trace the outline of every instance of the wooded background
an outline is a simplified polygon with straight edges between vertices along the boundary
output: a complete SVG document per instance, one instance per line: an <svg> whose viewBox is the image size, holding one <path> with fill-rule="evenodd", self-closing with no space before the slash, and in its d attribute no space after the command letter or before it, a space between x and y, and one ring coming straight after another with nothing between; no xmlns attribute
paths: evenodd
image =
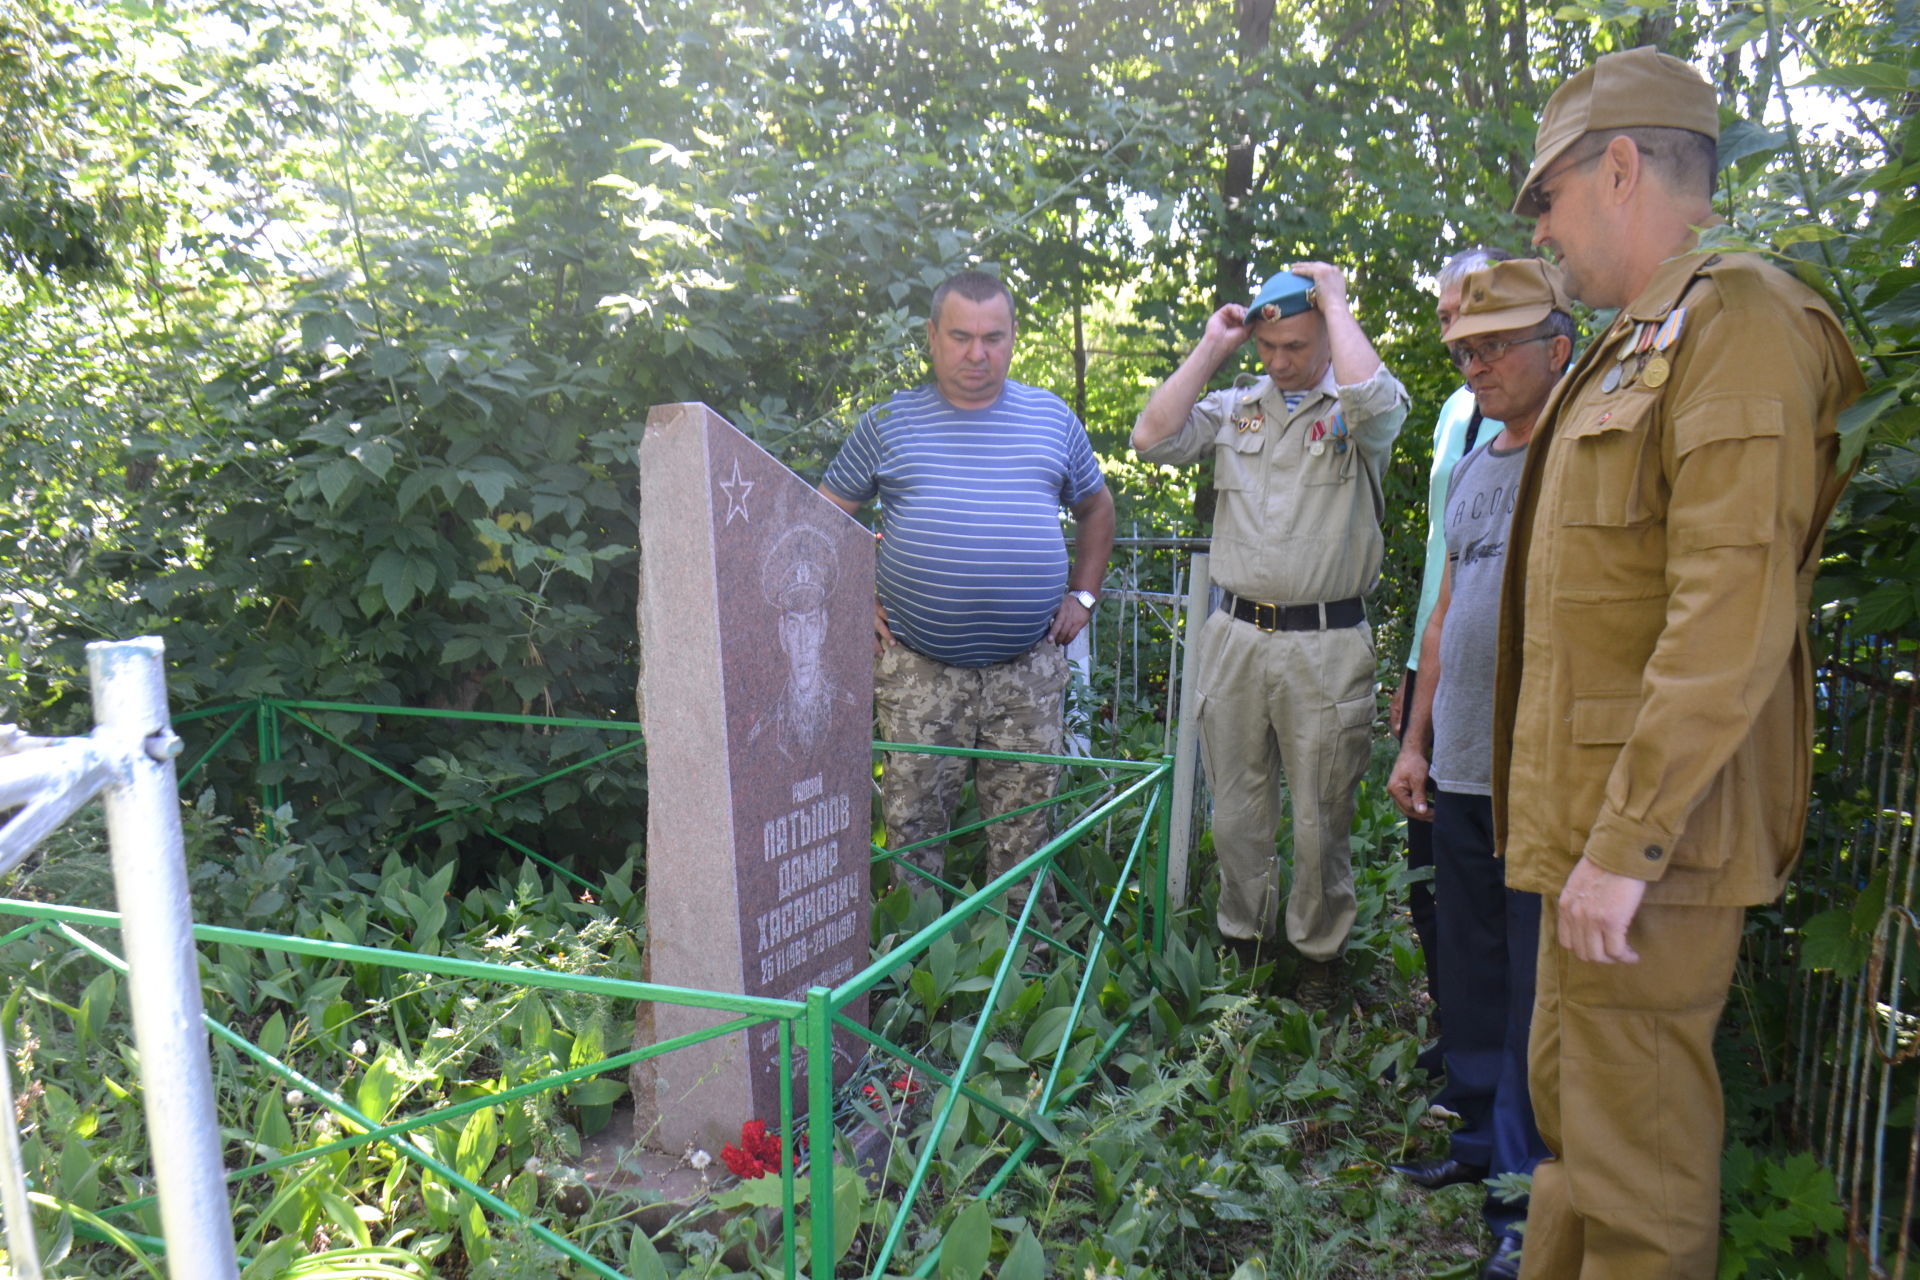
<svg viewBox="0 0 1920 1280"><path fill-rule="evenodd" d="M1296 258L1327 258L1347 270L1360 319L1415 400L1389 474L1388 565L1373 603L1384 677L1400 666L1426 531L1427 426L1456 379L1434 331L1431 275L1448 254L1477 241L1523 252L1530 228L1507 212L1546 95L1597 54L1651 42L1705 69L1723 97L1718 244L1762 251L1830 297L1861 354L1871 389L1841 423L1857 475L1835 518L1818 592L1822 712L1807 866L1782 905L1756 911L1721 1050L1731 1107L1722 1275L1904 1273L1920 1160L1915 806L1915 622L1920 619L1920 0L1657 3L1503 0L815 0L0 0L0 720L71 733L89 718L81 646L92 638L164 635L176 711L294 697L342 704L307 719L348 748L379 742L385 770L306 731L279 744L238 735L194 781L196 827L223 852L195 861L215 918L315 934L322 904L351 941L485 949L529 935L530 870L503 889L444 854L500 853L485 829L521 837L592 879L624 942L597 919L561 949L582 965L638 966L640 770L583 770L531 791L520 785L627 741L592 724L634 718L637 444L651 404L701 399L813 477L865 405L924 376L921 329L931 285L967 265L1002 272L1022 302L1015 376L1059 391L1084 417L1120 502L1124 532L1205 533L1206 477L1140 465L1124 441L1145 394L1185 355L1210 310ZM1263 1242L1277 1274L1469 1274L1481 1249L1377 1176L1423 1129L1426 1100L1379 1083L1418 1046L1393 814L1369 784L1359 839L1370 942L1393 991L1380 1016L1333 1032L1251 996L1162 1040L1177 1070L1134 1058L1131 1094L1087 1109L1093 1209L1058 1195L1077 1162L1069 1143L1034 1230L1073 1275L1135 1252L1171 1274L1256 1274L1248 1224L1293 1238L1320 1271ZM145 1168L138 1129L93 1144L71 1095L126 1094L47 1019L29 1160L76 1204ZM1150 677L1100 690L1113 739L1158 752ZM277 1150L294 1142L279 1093L235 1076L233 1124ZM568 725L459 727L347 709L350 703L561 715ZM212 972L246 1017L293 997L224 952ZM331 975L300 995L321 1042L354 1016ZM65 901L104 891L98 864L74 858L30 890ZM72 995L83 1050L114 1000L106 974ZM51 941L7 1005L68 971ZM447 993L403 1038L435 1036L464 1016ZM556 889L534 915L584 919L595 897ZM989 1207L969 1196L964 1219L985 1268ZM500 1165L535 1194L525 1133ZM309 1205L275 1249L319 1240ZM1214 974L1209 946L1180 946L1189 973ZM358 1042L313 1071L360 1071ZM196 754L221 715L185 727ZM483 1221L460 1256L489 1257Z"/></svg>
<svg viewBox="0 0 1920 1280"><path fill-rule="evenodd" d="M930 285L962 265L1002 271L1022 301L1017 376L1058 390L1086 419L1128 519L1167 533L1197 528L1195 478L1137 464L1124 437L1148 389L1174 367L1211 309L1296 257L1326 257L1348 270L1362 321L1416 400L1391 476L1390 556L1375 610L1396 666L1424 530L1425 425L1454 381L1432 323L1431 272L1449 252L1477 241L1523 251L1529 228L1507 212L1545 95L1596 54L1651 41L1711 72L1725 101L1722 240L1764 248L1834 299L1867 361L1874 389L1845 425L1865 465L1837 522L1825 590L1886 632L1920 615L1916 207L1916 0L1677 4L1339 0L746 3L480 0L0 0L0 603L0 718L75 722L82 641L152 632L165 635L177 708L263 695L620 718L634 715L635 447L650 404L705 400L803 473L815 474L862 406L923 376L920 330ZM412 803L375 774L296 760L286 770L331 790L322 845L364 842ZM415 747L449 796L591 749L590 733L500 737L458 761ZM604 837L564 786L523 814L593 847Z"/></svg>

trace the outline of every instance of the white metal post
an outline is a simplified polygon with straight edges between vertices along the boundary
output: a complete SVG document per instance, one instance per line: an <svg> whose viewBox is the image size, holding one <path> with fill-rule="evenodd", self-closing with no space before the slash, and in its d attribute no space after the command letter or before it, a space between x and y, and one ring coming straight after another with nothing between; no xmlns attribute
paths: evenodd
<svg viewBox="0 0 1920 1280"><path fill-rule="evenodd" d="M87 648L96 724L93 739L118 766L104 796L133 1021L169 1275L175 1280L236 1280L237 1264L221 1152L189 898L174 764L180 742L169 727L162 640L146 636L131 641L90 643Z"/></svg>
<svg viewBox="0 0 1920 1280"><path fill-rule="evenodd" d="M1087 626L1065 647L1064 652L1070 671L1070 686L1066 696L1070 703L1077 703L1089 710L1083 721L1077 716L1069 718L1070 733L1065 743L1065 754L1087 757L1093 755L1092 736L1097 726L1097 718L1092 712L1098 709L1091 691L1091 669L1094 650L1094 619L1090 618ZM1078 726L1081 722L1085 727L1083 732Z"/></svg>
<svg viewBox="0 0 1920 1280"><path fill-rule="evenodd" d="M1209 555L1200 552L1191 558L1184 627L1177 728L1174 738L1174 769L1170 819L1171 835L1168 856L1168 897L1172 910L1182 909L1187 903L1198 754L1197 719L1198 637L1208 615L1211 592Z"/></svg>
<svg viewBox="0 0 1920 1280"><path fill-rule="evenodd" d="M43 1275L34 1232L15 1119L15 1105L11 1082L11 1067L3 1029L0 1029L0 1211L4 1211L8 1261L17 1280L42 1280Z"/></svg>

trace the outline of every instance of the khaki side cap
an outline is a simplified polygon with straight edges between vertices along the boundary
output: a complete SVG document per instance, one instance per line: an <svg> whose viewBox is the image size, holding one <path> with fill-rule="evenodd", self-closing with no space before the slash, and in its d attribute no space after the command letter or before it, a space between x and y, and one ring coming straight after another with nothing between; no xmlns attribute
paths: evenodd
<svg viewBox="0 0 1920 1280"><path fill-rule="evenodd" d="M1513 212L1522 216L1538 216L1531 193L1546 170L1587 133L1647 126L1685 129L1719 139L1719 112L1715 91L1695 67L1648 45L1604 56L1567 80L1549 99L1537 130L1533 163L1516 197Z"/></svg>
<svg viewBox="0 0 1920 1280"><path fill-rule="evenodd" d="M1538 324L1555 311L1571 312L1562 272L1556 266L1536 257L1500 261L1468 274L1461 283L1461 310L1442 336L1445 343L1489 333L1528 328Z"/></svg>

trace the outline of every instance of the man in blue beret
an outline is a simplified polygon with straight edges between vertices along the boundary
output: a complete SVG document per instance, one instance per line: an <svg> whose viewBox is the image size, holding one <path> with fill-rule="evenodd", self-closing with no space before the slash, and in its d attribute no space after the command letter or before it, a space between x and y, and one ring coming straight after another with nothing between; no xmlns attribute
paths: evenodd
<svg viewBox="0 0 1920 1280"><path fill-rule="evenodd" d="M1375 707L1375 657L1363 599L1377 581L1382 556L1383 472L1408 408L1408 393L1385 367L1349 309L1344 275L1330 264L1306 261L1270 277L1247 306L1227 304L1214 311L1192 353L1152 395L1132 431L1133 448L1146 461L1186 466L1212 453L1218 501L1212 545L1212 577L1226 592L1199 639L1200 742L1214 799L1213 825L1221 888L1216 920L1223 939L1251 966L1273 950L1280 881L1275 840L1282 774L1292 785L1293 853L1285 936L1301 958L1295 995L1303 1006L1333 1010L1346 1004L1345 947L1355 916L1349 840L1357 785L1367 769ZM1207 393L1207 383L1250 337L1265 373Z"/></svg>

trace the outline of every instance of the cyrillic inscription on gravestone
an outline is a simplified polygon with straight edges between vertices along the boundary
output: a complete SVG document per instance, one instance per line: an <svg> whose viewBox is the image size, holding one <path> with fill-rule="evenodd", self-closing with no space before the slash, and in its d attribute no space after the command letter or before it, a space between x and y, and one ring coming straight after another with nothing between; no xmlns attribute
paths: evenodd
<svg viewBox="0 0 1920 1280"><path fill-rule="evenodd" d="M653 408L641 446L643 711L648 755L647 921L650 980L667 985L799 1000L812 985L834 986L864 967L869 957L873 536L705 405L679 404ZM778 1123L778 1028L767 1025L675 1051L634 1068L637 1131L663 1150L677 1151L690 1142L715 1152L750 1119ZM731 1017L659 1003L642 1007L634 1044L658 1043ZM805 1108L804 1061L796 1035L795 1106ZM850 1067L857 1049L836 1039L836 1077ZM864 1000L848 1014L864 1022Z"/></svg>

